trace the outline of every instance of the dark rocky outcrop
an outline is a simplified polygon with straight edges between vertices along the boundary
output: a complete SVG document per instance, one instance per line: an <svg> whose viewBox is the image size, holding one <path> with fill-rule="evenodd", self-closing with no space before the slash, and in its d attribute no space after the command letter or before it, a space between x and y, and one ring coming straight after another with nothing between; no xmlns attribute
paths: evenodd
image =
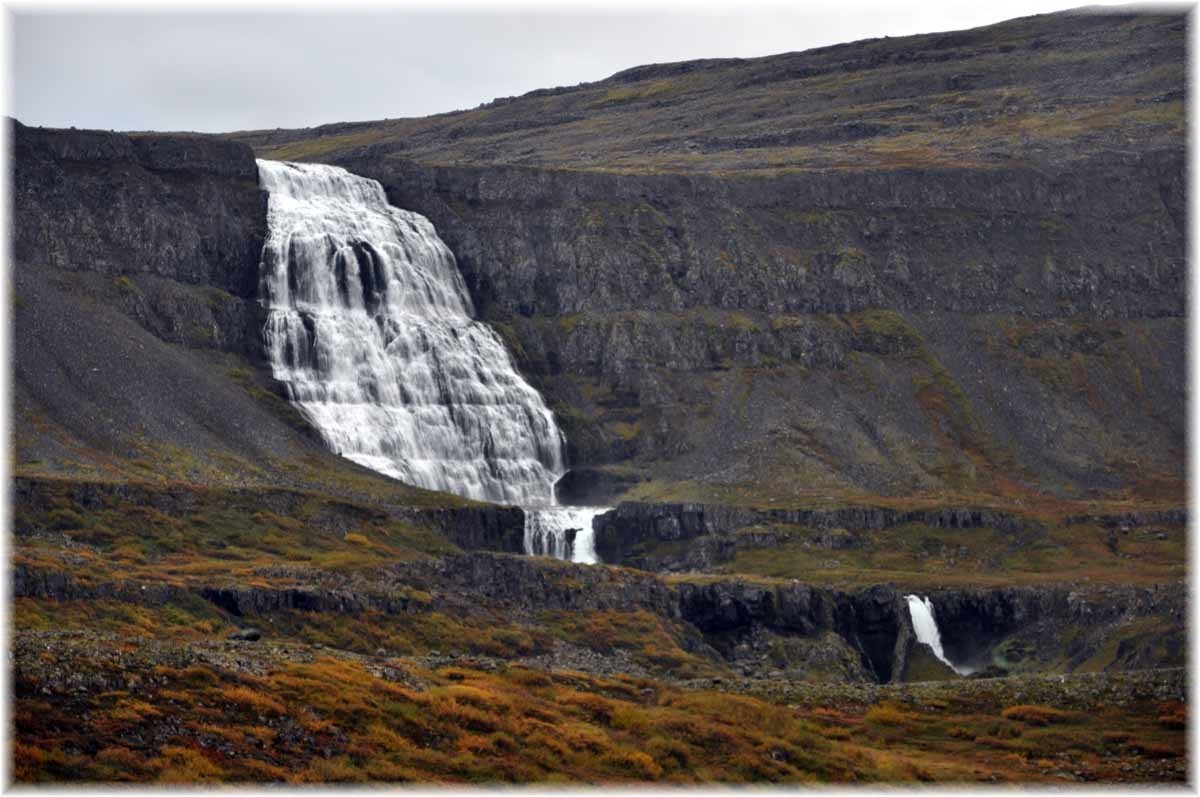
<svg viewBox="0 0 1200 797"><path fill-rule="evenodd" d="M152 332L166 340L256 355L261 347L257 302L258 264L266 229L266 194L259 189L253 150L234 142L206 137L31 128L14 121L12 127L14 154L14 258L20 275L74 274L78 284L105 301L113 301Z"/></svg>
<svg viewBox="0 0 1200 797"><path fill-rule="evenodd" d="M254 153L248 146L204 136L128 135L105 132L32 128L13 121L14 172L14 258L23 268L97 272L110 276L150 274L189 284L211 286L247 300L256 298L257 270L266 229L266 194L259 189Z"/></svg>
<svg viewBox="0 0 1200 797"><path fill-rule="evenodd" d="M1142 528L1155 525L1186 526L1188 522L1188 513L1186 509L1173 509L1175 510L1146 511L1112 514L1091 514L1070 516L1064 521L1064 525L1085 524L1094 524L1109 528Z"/></svg>
<svg viewBox="0 0 1200 797"><path fill-rule="evenodd" d="M576 506L602 506L608 504L631 487L642 480L636 475L614 473L592 468L576 468L566 472L555 485L556 499L562 504Z"/></svg>
<svg viewBox="0 0 1200 797"><path fill-rule="evenodd" d="M593 610L645 610L671 618L680 617L673 590L655 576L619 568L583 566L541 557L505 556L481 552L441 558L432 562L422 562L396 567L393 577L397 580L440 592L448 600L484 601L522 612L554 610L588 611Z"/></svg>
<svg viewBox="0 0 1200 797"><path fill-rule="evenodd" d="M925 653L915 640L904 592L885 584L849 592L799 583L766 585L732 578L665 583L651 575L614 567L586 567L544 559L476 553L394 568L390 578L432 592L438 605L500 605L529 616L545 610L646 610L694 626L713 650L744 672L787 671L790 661L822 661L823 675L837 679L898 680L909 673L909 658ZM968 589L948 588L930 592L948 656L957 663L981 668L996 661L1023 672L1073 670L1119 640L1127 650L1113 660L1098 663L1108 669L1173 666L1182 661L1186 605L1184 584L1176 583L1152 587L1089 587L1043 586ZM1037 654L1020 663L1005 658L1015 651L1037 645ZM852 660L838 662L844 650Z"/></svg>
<svg viewBox="0 0 1200 797"><path fill-rule="evenodd" d="M755 509L717 504L622 502L612 510L597 516L594 521L596 551L604 562L653 569L702 569L732 558L736 542L728 537L739 529L754 526L791 525L839 533L836 541L831 538L827 547L854 547L854 538L844 532L884 529L905 524L920 524L936 528L990 528L1011 533L1036 532L1042 528L1039 522L1006 512L968 507L943 507L924 510L898 510L886 507L856 506L820 510L798 509Z"/></svg>
<svg viewBox="0 0 1200 797"><path fill-rule="evenodd" d="M1184 585L1178 583L1151 587L1096 587L1081 589L1059 586L968 590L944 589L930 593L947 657L959 665L982 669L998 661L1019 671L1073 670L1088 660L1107 669L1168 666L1181 662L1186 645L1184 616L1186 609ZM928 652L915 639L904 594L885 584L851 593L796 584L768 587L732 580L678 585L681 616L705 632L713 646L732 659L743 642L762 628L777 636L797 635L808 637L832 630L858 653L867 672L880 682L910 677L909 661ZM1103 660L1103 650L1120 639L1112 660ZM1020 651L1025 651L1023 660L1015 660ZM759 670L771 665L758 661Z"/></svg>
<svg viewBox="0 0 1200 797"><path fill-rule="evenodd" d="M896 668L895 660L907 621L900 598L893 588L881 586L849 594L800 584L771 588L735 581L679 585L680 615L710 636L718 637L717 648L728 651L758 625L779 633L811 636L824 631L835 631L860 655L864 666L881 683L890 680Z"/></svg>
<svg viewBox="0 0 1200 797"><path fill-rule="evenodd" d="M1113 653L1112 659L1100 663L1110 668L1123 668L1138 660L1142 666L1158 666L1157 662L1182 657L1186 644L1186 591L1182 582L1141 587L1131 586L1059 587L1017 587L969 590L959 589L935 590L930 593L947 655L954 661L985 666L1001 661L1007 669L1027 670L1055 666L1071 669L1100 653L1115 631L1133 624L1134 630Z"/></svg>
<svg viewBox="0 0 1200 797"><path fill-rule="evenodd" d="M1181 479L1180 426L1163 419L1182 416L1182 362L1176 354L1183 334L1183 152L1168 148L1137 154L1103 152L1052 167L1014 164L983 169L936 166L882 171L809 171L761 176L584 173L505 166L437 166L347 150L328 159L383 183L393 204L427 214L455 253L480 315L499 329L526 375L545 393L567 433L571 466L586 473L610 464L620 471L670 481L707 480L756 493L779 474L773 459L791 460L777 442L794 437L803 452L799 464L816 484L894 495L959 487L988 491L992 472L1042 490L1076 495L1136 483L1147 472L1120 466L1132 448L1155 459L1151 469ZM985 451L984 469L963 450Z"/></svg>
<svg viewBox="0 0 1200 797"><path fill-rule="evenodd" d="M108 600L153 607L168 605L185 605L197 598L207 601L233 616L268 616L274 612L299 611L346 614L358 614L369 611L400 614L424 610L425 605L405 590L389 590L378 585L354 584L324 575L332 583L274 587L235 585L187 587L151 582L82 581L61 570L18 564L13 569L12 596L18 598L34 598L61 601L85 601Z"/></svg>
<svg viewBox="0 0 1200 797"><path fill-rule="evenodd" d="M791 676L884 682L930 675L928 650L917 646L904 592L887 584L851 591L794 583L764 584L729 578L668 583L653 575L615 567L582 566L543 558L477 552L385 566L368 573L347 574L301 570L262 574L303 583L275 586L220 583L180 586L143 582L85 582L58 568L18 564L13 575L13 596L55 600L116 600L154 607L203 599L237 618L268 618L272 613L296 611L350 614L377 612L391 615L435 611L463 617L498 611L510 621L533 623L546 611L645 611L692 629L683 641L693 650L722 659L744 675L792 672ZM1082 666L1115 670L1179 665L1185 651L1186 586L1179 583L1148 587L1085 587L1057 586L935 590L929 593L947 654L955 663L991 672L1073 671Z"/></svg>
<svg viewBox="0 0 1200 797"><path fill-rule="evenodd" d="M1183 152L1165 150L1125 156L1099 155L1054 173L1019 166L982 170L937 167L879 172L815 172L777 175L769 179L703 176L584 174L513 167L427 167L404 161L338 156L339 165L383 182L392 203L428 215L453 249L484 318L675 310L694 307L786 314L842 313L880 306L898 310L967 313L1016 313L1027 316L1151 317L1183 314L1183 231L1176 211L1184 202ZM1131 241L1127 223L1143 218L1148 226ZM1152 234L1160 244L1150 256L1139 241Z"/></svg>
<svg viewBox="0 0 1200 797"><path fill-rule="evenodd" d="M465 550L483 550L514 553L523 553L525 512L521 508L505 506L478 506L429 509L412 512L402 512L399 516L407 516L423 525L428 525L438 529L457 546Z"/></svg>
<svg viewBox="0 0 1200 797"><path fill-rule="evenodd" d="M374 611L390 614L400 614L420 610L423 606L403 593L390 594L385 592L313 587L273 588L228 586L224 587L205 587L200 590L200 596L236 617L247 615L268 616L274 612L293 611L352 614Z"/></svg>

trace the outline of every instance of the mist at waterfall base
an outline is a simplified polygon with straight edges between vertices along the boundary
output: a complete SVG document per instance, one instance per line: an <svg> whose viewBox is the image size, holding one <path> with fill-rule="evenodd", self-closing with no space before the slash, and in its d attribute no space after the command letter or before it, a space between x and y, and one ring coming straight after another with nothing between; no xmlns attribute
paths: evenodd
<svg viewBox="0 0 1200 797"><path fill-rule="evenodd" d="M918 642L924 644L929 647L937 658L957 674L964 676L969 675L974 672L974 668L959 666L951 662L947 657L944 652L938 627L934 615L934 608L930 599L912 595L906 597L913 626Z"/></svg>
<svg viewBox="0 0 1200 797"><path fill-rule="evenodd" d="M590 518L600 509L557 506L553 485L564 474L563 436L539 393L520 376L494 330L473 318L474 308L453 255L424 216L390 206L380 183L332 166L258 160L260 183L269 193L267 238L261 258L259 295L268 312L263 336L274 377L286 386L290 401L310 420L334 453L409 484L485 501L525 506L527 551L594 563ZM567 545L567 529L579 528L572 545Z"/></svg>

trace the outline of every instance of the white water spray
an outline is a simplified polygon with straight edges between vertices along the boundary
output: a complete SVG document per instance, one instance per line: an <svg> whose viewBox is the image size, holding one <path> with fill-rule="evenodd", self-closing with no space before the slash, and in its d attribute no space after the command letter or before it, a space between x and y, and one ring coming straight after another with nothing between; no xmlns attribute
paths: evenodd
<svg viewBox="0 0 1200 797"><path fill-rule="evenodd" d="M928 646L937 658L956 673L960 675L969 675L973 670L969 668L962 668L954 664L946 657L942 645L939 630L934 615L934 608L930 598L922 598L915 595L906 596L914 631L919 642Z"/></svg>
<svg viewBox="0 0 1200 797"><path fill-rule="evenodd" d="M548 507L526 509L526 516L524 548L526 553L551 556L580 563L594 564L599 561L595 552L592 522L595 516L606 511L608 507Z"/></svg>
<svg viewBox="0 0 1200 797"><path fill-rule="evenodd" d="M526 552L566 556L565 529L580 528L572 547L575 561L594 561L589 510L555 506L554 484L564 471L562 435L539 393L519 375L498 336L486 325L474 320L472 303L453 256L426 217L390 206L380 183L332 166L259 160L260 183L269 192L268 231L260 268L260 297L269 312L263 335L274 376L286 386L289 397L337 454L410 484L478 499L527 507Z"/></svg>

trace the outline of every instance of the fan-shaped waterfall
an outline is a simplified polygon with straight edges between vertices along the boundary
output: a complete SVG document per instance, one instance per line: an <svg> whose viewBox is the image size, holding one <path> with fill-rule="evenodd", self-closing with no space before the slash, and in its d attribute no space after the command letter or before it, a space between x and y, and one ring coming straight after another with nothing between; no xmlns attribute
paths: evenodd
<svg viewBox="0 0 1200 797"><path fill-rule="evenodd" d="M526 513L531 553L565 552L565 530L583 522L582 510L555 506L554 483L563 474L563 438L540 394L519 375L495 331L472 318L473 306L453 255L424 216L389 206L381 184L332 166L259 160L260 183L269 192L268 229L260 270L260 298L269 312L263 333L274 376L286 386L290 399L317 428L333 452L407 483L476 499L540 508ZM585 533L575 535L575 559L592 562L589 514ZM547 538L560 541L537 549L535 542Z"/></svg>

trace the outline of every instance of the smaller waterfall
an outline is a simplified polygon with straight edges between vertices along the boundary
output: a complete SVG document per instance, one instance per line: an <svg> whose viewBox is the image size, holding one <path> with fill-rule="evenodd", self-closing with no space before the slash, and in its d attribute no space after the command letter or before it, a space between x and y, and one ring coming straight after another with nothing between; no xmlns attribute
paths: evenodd
<svg viewBox="0 0 1200 797"><path fill-rule="evenodd" d="M609 507L550 506L546 507L526 507L526 516L524 540L524 553L532 555L544 555L579 563L594 564L599 562L595 552L592 520L596 515L608 511Z"/></svg>
<svg viewBox="0 0 1200 797"><path fill-rule="evenodd" d="M941 641L939 630L934 615L934 608L930 599L908 594L907 600L913 627L919 642L929 647L937 658L959 675L968 675L974 671L970 668L956 666L945 655Z"/></svg>

